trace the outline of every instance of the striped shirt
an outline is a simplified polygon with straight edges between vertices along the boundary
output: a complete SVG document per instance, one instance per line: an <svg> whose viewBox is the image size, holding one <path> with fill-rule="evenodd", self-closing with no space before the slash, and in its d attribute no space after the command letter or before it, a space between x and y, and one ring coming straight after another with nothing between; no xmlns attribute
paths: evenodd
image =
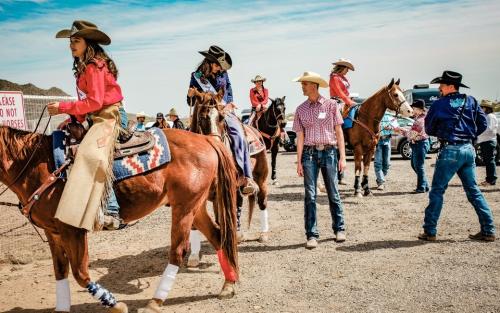
<svg viewBox="0 0 500 313"><path fill-rule="evenodd" d="M296 111L293 125L293 129L296 133L303 132L304 134L304 145L308 146L319 145L337 145L337 140L334 126L343 124L342 116L339 109L339 105L335 100L327 99L320 95L320 96L316 102L312 103L308 99L298 107Z"/></svg>

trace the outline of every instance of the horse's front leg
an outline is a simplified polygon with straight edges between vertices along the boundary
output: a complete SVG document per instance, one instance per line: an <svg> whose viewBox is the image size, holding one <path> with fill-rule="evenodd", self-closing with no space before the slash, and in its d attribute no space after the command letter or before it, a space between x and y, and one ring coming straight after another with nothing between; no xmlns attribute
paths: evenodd
<svg viewBox="0 0 500 313"><path fill-rule="evenodd" d="M356 145L354 149L355 172L354 193L354 195L358 197L362 197L362 195L360 185L361 164L362 161L363 149L361 145Z"/></svg>
<svg viewBox="0 0 500 313"><path fill-rule="evenodd" d="M277 183L276 170L276 161L279 148L279 138L277 138L273 140L273 146L271 150L271 165L272 171L271 175L272 183L275 184Z"/></svg>
<svg viewBox="0 0 500 313"><path fill-rule="evenodd" d="M369 187L368 178L368 174L372 157L373 157L373 153L374 149L371 149L370 151L363 155L363 179L361 184L362 188L364 191L364 196L368 196L373 194L372 193Z"/></svg>
<svg viewBox="0 0 500 313"><path fill-rule="evenodd" d="M64 247L62 245L60 236L46 230L45 232L47 237L52 257L53 264L55 277L56 281L56 301L55 312L70 312L71 303L71 299L70 288L68 279L69 267L69 261L64 251Z"/></svg>
<svg viewBox="0 0 500 313"><path fill-rule="evenodd" d="M111 312L114 313L128 313L128 308L126 304L122 302L117 302L113 294L98 283L91 281L88 268L89 268L89 261L87 235L86 230L80 229L60 223L62 225L59 227L62 246L71 266L72 272L75 279L80 286L86 288L90 294ZM64 304L65 287L61 288L61 289L61 304ZM58 243L56 239L54 247L58 249ZM64 262L60 265L64 266ZM69 292L69 285L68 287L68 294Z"/></svg>

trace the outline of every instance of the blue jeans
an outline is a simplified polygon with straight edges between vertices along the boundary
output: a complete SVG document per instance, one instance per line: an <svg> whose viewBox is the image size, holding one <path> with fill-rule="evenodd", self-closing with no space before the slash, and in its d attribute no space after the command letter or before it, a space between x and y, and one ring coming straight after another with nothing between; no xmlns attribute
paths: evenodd
<svg viewBox="0 0 500 313"><path fill-rule="evenodd" d="M376 181L378 185L385 183L385 176L387 176L390 165L391 149L391 145L390 138L381 139L381 138L377 144L375 153L374 162L374 168L376 177Z"/></svg>
<svg viewBox="0 0 500 313"><path fill-rule="evenodd" d="M429 141L430 140L427 139L418 141L411 145L412 152L411 159L411 165L413 169L417 175L417 184L416 191L420 191L425 192L429 190L429 185L425 173L425 168L424 164L427 153L430 147Z"/></svg>
<svg viewBox="0 0 500 313"><path fill-rule="evenodd" d="M481 153L482 158L486 168L486 181L491 184L496 184L497 177L496 172L496 150L497 140L491 140L484 142L480 143Z"/></svg>
<svg viewBox="0 0 500 313"><path fill-rule="evenodd" d="M307 239L312 238L319 238L319 233L317 229L317 209L316 200L317 180L320 168L323 177L329 200L329 207L332 218L332 227L334 232L344 231L344 220L342 204L339 194L337 176L338 168L337 149L331 148L322 151L318 151L314 149L308 150L304 149L301 160L304 176L305 197L304 204L304 212L305 230Z"/></svg>
<svg viewBox="0 0 500 313"><path fill-rule="evenodd" d="M461 181L468 200L473 205L479 220L481 231L484 235L490 235L495 233L495 228L491 210L477 185L475 174L475 152L474 147L470 144L464 144L460 145L445 145L440 152L438 156L433 177L431 190L429 194L429 203L425 210L425 215L423 228L428 235L436 235L437 231L437 224L443 204L443 196L450 180L457 173Z"/></svg>

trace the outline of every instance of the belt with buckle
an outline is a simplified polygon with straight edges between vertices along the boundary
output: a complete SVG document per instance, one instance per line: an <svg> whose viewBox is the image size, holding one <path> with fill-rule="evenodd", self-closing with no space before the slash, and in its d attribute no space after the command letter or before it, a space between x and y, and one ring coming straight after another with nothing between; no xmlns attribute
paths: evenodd
<svg viewBox="0 0 500 313"><path fill-rule="evenodd" d="M320 151L328 149L336 148L336 146L334 145L326 144L324 145L306 145L305 144L304 149L309 150L316 150Z"/></svg>
<svg viewBox="0 0 500 313"><path fill-rule="evenodd" d="M467 140L463 141L443 141L443 144L446 145L459 145L470 144L473 142L470 140Z"/></svg>

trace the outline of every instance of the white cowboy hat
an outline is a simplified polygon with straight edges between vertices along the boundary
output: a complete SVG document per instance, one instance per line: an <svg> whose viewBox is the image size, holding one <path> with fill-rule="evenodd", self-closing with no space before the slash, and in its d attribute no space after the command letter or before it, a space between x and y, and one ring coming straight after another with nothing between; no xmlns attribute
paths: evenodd
<svg viewBox="0 0 500 313"><path fill-rule="evenodd" d="M318 74L314 72L309 71L305 71L302 76L293 79L294 82L303 82L303 81L315 83L319 85L319 87L325 88L329 86L329 84Z"/></svg>
<svg viewBox="0 0 500 313"><path fill-rule="evenodd" d="M254 79L251 80L252 84L253 83L260 81L265 82L266 80L266 78L262 76L258 75L256 75Z"/></svg>
<svg viewBox="0 0 500 313"><path fill-rule="evenodd" d="M353 71L355 71L355 69L351 61L347 59L341 58L336 62L332 63L333 65L337 65L344 66Z"/></svg>
<svg viewBox="0 0 500 313"><path fill-rule="evenodd" d="M146 115L145 112L142 111L136 114L136 118L143 117L147 116Z"/></svg>
<svg viewBox="0 0 500 313"><path fill-rule="evenodd" d="M167 115L174 116L178 116L177 112L176 112L175 108L172 108L169 112L169 114Z"/></svg>

